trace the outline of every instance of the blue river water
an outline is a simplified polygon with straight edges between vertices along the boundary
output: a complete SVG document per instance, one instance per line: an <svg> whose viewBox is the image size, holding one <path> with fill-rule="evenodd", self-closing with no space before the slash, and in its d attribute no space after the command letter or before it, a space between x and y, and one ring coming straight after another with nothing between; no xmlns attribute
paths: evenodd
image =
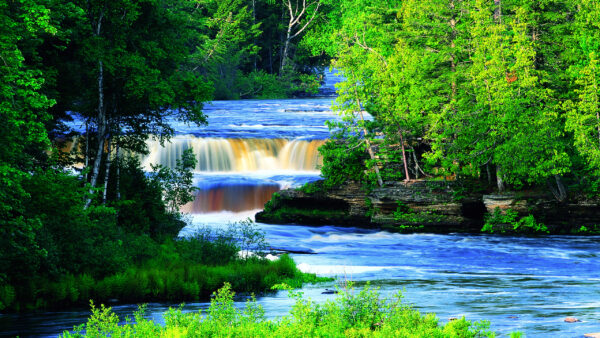
<svg viewBox="0 0 600 338"><path fill-rule="evenodd" d="M304 296L320 302L337 296L323 293L324 289L332 289L345 280L354 280L359 288L368 281L386 296L403 290L404 300L423 313L436 312L442 324L453 318L464 316L469 320L490 320L492 329L502 336L514 331L521 331L528 337L582 337L585 333L600 332L600 237L547 236L535 237L517 237L475 234L396 234L383 231L327 226L318 227L259 224L273 248L307 253L291 255L303 271L339 278L334 282L304 286ZM171 165L183 150L192 147L200 163L195 172L195 184L201 188L196 200L183 208L188 214L189 226L182 230L181 236L193 234L196 229L203 227L221 227L231 222L254 216L275 191L318 179L320 160L316 149L330 135L324 121L339 119L330 109L333 97L307 99L219 101L205 106L210 125L200 128L175 123L177 134L172 143L162 147L157 142L149 141L150 155L142 159L148 167L152 163ZM0 336L54 336L86 321L89 310L0 315ZM271 319L287 313L293 303L284 290L257 298ZM148 305L148 316L159 322L167 308L178 304L152 304ZM137 304L113 306L114 311L123 318L137 309ZM191 303L184 306L184 311L196 311L207 307L209 303ZM329 91L338 79L329 72L326 87ZM578 317L579 323L565 323L564 317ZM237 306L244 306L241 298Z"/></svg>

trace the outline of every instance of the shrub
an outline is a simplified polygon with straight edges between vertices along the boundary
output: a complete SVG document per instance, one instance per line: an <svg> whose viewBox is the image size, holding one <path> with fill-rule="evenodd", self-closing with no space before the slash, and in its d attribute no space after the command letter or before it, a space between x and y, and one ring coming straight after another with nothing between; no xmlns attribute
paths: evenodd
<svg viewBox="0 0 600 338"><path fill-rule="evenodd" d="M550 233L548 229L543 223L538 223L535 219L533 215L530 215L520 218L517 212L511 209L509 209L503 212L497 207L492 215L487 215L485 223L481 231L492 233L496 232L505 233L510 232L532 234Z"/></svg>
<svg viewBox="0 0 600 338"><path fill-rule="evenodd" d="M94 337L123 336L158 336L175 337L179 336L200 337L220 336L243 337L368 337L493 337L494 333L488 330L489 322L473 323L462 318L440 326L434 314L422 315L411 307L402 303L402 297L400 293L388 299L381 297L377 289L372 288L368 285L356 294L352 288L342 291L338 297L323 304L319 304L303 298L300 292L290 292L290 296L296 300L289 315L274 321L267 320L264 315L264 311L253 299L247 302L245 309L238 309L233 302L234 293L231 284L225 283L223 287L213 294L210 306L204 317L201 310L196 313L183 313L182 308L170 309L165 315L165 325L161 326L143 317L143 306L135 315L135 324L117 325L118 320L110 308L92 306L92 314L86 324L76 327L74 333L64 332L62 337L81 337L84 330L86 335Z"/></svg>
<svg viewBox="0 0 600 338"><path fill-rule="evenodd" d="M364 181L366 177L364 172L366 168L365 164L366 156L366 147L365 142L357 138L348 138L342 141L334 136L319 148L319 152L323 158L323 165L321 168L321 174L324 179L323 186L325 189L337 186L342 184L349 180L354 181Z"/></svg>

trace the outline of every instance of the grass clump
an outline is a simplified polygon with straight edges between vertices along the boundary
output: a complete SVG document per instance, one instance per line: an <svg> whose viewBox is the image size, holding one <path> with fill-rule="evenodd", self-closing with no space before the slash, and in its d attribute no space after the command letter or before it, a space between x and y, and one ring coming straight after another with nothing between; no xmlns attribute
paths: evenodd
<svg viewBox="0 0 600 338"><path fill-rule="evenodd" d="M228 283L215 293L207 312L183 313L182 308L169 310L165 315L165 326L144 318L143 307L135 314L135 324L129 322L124 325L118 325L119 319L110 309L103 306L97 308L92 303L92 314L87 323L76 327L74 332L66 332L61 336L65 338L88 336L93 337L113 337L117 336L138 337L158 336L167 337L343 337L495 337L494 333L488 330L489 322L473 323L462 318L441 326L435 315L431 314L422 315L410 306L402 303L402 297L400 293L388 299L381 297L377 289L373 289L368 285L356 294L352 288L341 292L338 297L323 304L318 304L308 299L303 299L301 292L290 291L291 297L295 298L295 304L288 315L274 321L266 319L264 311L254 300L249 301L244 309L239 309L234 306L233 298L234 294Z"/></svg>
<svg viewBox="0 0 600 338"><path fill-rule="evenodd" d="M85 274L79 275L68 275L59 281L48 284L41 288L39 299L43 299L47 307L62 307L70 305L85 305L91 298L97 302L105 302L116 299L120 302L135 303L155 301L169 301L173 302L207 300L212 293L225 283L229 283L232 289L238 292L269 292L272 286L281 283L286 283L295 287L301 287L303 283L323 281L313 274L305 274L298 270L293 259L283 254L279 260L271 261L255 257L244 260L235 260L223 265L190 264L180 260L167 264L156 260L140 267L132 267L123 272L96 280Z"/></svg>

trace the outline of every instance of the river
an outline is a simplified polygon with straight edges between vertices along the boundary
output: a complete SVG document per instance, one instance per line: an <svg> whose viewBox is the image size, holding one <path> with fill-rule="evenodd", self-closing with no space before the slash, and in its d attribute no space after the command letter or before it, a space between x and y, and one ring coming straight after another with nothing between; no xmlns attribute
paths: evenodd
<svg viewBox="0 0 600 338"><path fill-rule="evenodd" d="M490 320L491 328L502 335L514 331L521 331L528 337L582 337L585 333L600 332L600 237L545 236L535 237L516 237L474 234L396 234L380 231L330 226L316 227L259 224L272 247L312 253L292 255L302 270L358 283L358 287L370 280L385 296L403 289L405 300L423 312L436 312L442 324L454 317L464 316L470 320ZM330 135L324 121L338 118L330 109L332 97L305 99L220 101L205 105L205 111L210 119L207 127L195 128L176 123L177 136L164 148L150 141L151 154L142 161L148 168L151 163L172 164L184 149L192 146L199 161L195 175L195 184L201 188L196 201L185 206L190 225L181 231L183 236L191 234L200 226L220 227L232 221L253 217L276 190L289 187L296 187L319 178L317 167L321 162L316 148ZM0 335L41 336L54 336L86 320L90 312L85 310L0 315ZM258 298L271 319L288 312L292 302L283 291ZM338 281L303 287L305 296L321 302L336 296L321 293L338 285ZM159 322L166 308L177 304L148 304L148 316ZM132 314L137 305L117 305L112 308L123 317ZM185 306L185 312L208 307L208 303L192 303ZM324 91L330 91L338 79L329 73ZM581 322L565 323L564 317L575 316Z"/></svg>

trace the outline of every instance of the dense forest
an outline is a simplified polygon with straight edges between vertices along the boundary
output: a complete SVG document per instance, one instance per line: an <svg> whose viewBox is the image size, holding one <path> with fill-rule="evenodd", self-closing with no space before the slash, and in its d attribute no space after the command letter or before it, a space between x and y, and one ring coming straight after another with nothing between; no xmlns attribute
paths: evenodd
<svg viewBox="0 0 600 338"><path fill-rule="evenodd" d="M328 15L305 39L315 53L326 53L332 57L333 65L348 78L340 89L337 108L347 121L338 126L337 137L324 147L325 164L322 171L332 186L349 177L370 182L427 178L475 180L499 191L542 187L551 190L559 201L567 200L569 187L593 195L598 194L600 162L600 103L599 99L600 7L597 1L546 0L542 1L510 0L379 1L375 0L330 1L332 8ZM374 116L374 121L364 120L364 109ZM366 175L364 162L371 170Z"/></svg>

